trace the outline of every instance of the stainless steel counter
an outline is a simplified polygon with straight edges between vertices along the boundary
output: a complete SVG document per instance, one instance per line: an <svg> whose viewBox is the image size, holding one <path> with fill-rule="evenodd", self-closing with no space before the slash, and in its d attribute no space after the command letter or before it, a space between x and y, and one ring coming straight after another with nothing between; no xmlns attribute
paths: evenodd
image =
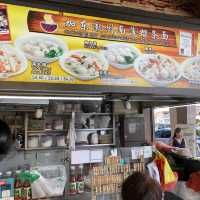
<svg viewBox="0 0 200 200"><path fill-rule="evenodd" d="M69 200L91 200L91 193L87 192L81 195L70 196L66 199ZM120 194L110 194L112 195L108 194L110 195L103 195L97 196L96 200L121 200Z"/></svg>

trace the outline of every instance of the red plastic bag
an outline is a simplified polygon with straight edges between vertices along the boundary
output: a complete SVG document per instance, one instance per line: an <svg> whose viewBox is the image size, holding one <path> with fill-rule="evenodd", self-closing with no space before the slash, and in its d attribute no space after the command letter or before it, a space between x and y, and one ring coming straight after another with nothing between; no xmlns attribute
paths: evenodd
<svg viewBox="0 0 200 200"><path fill-rule="evenodd" d="M191 188L192 189L196 192L200 192L200 177L199 179L200 175L200 171L198 172L196 172L191 174L189 179L187 183L186 182L187 187Z"/></svg>

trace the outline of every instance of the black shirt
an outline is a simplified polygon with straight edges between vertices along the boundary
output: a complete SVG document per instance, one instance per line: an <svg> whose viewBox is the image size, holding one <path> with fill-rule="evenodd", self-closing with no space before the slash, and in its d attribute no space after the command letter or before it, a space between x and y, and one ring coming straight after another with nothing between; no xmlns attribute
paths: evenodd
<svg viewBox="0 0 200 200"><path fill-rule="evenodd" d="M185 141L183 138L180 144L174 137L173 142L173 147L184 148L186 147Z"/></svg>

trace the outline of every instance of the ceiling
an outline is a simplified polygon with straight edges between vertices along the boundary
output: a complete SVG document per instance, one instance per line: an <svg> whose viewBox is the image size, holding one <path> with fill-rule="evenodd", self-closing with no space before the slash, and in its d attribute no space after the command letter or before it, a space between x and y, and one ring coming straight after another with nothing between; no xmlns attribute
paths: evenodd
<svg viewBox="0 0 200 200"><path fill-rule="evenodd" d="M196 0L84 0L98 3L105 3L114 5L119 6L129 7L143 10L147 11L164 13L165 14L178 15L185 16L200 17L200 1Z"/></svg>

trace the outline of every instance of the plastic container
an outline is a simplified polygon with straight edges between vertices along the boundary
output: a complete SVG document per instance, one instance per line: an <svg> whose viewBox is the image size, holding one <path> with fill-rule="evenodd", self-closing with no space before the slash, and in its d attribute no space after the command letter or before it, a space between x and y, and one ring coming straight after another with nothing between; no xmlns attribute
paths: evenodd
<svg viewBox="0 0 200 200"><path fill-rule="evenodd" d="M64 126L64 123L62 119L57 119L59 120L54 120L53 123L53 129L56 130L63 130Z"/></svg>
<svg viewBox="0 0 200 200"><path fill-rule="evenodd" d="M52 136L48 136L50 135L46 136L42 136L41 139L41 146L45 148L48 148L52 146L53 144L53 140Z"/></svg>
<svg viewBox="0 0 200 200"><path fill-rule="evenodd" d="M62 147L66 146L65 137L66 136L62 135L60 136L56 136L56 140L57 144L58 147Z"/></svg>
<svg viewBox="0 0 200 200"><path fill-rule="evenodd" d="M39 166L33 167L34 174L35 173L40 175L39 179L38 179L31 184L32 190L32 198L35 199L47 197L58 197L63 195L65 187L66 187L67 178L66 173L66 169L64 165L49 165L45 166Z"/></svg>
<svg viewBox="0 0 200 200"><path fill-rule="evenodd" d="M38 148L39 146L39 137L37 136L29 136L28 139L28 148Z"/></svg>

